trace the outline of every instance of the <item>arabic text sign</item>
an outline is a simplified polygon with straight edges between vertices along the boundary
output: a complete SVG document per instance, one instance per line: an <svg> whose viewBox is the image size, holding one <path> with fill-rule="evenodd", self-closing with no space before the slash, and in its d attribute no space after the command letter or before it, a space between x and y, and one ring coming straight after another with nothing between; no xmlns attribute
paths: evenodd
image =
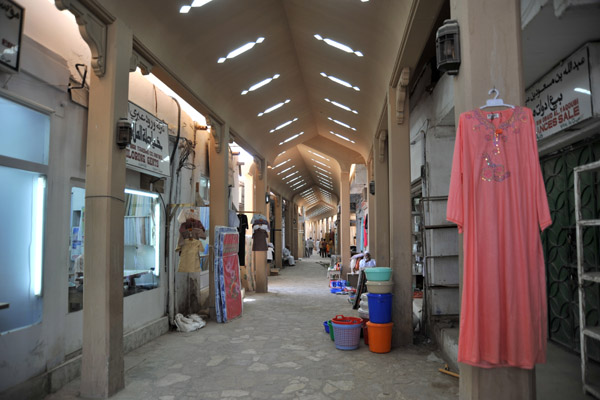
<svg viewBox="0 0 600 400"><path fill-rule="evenodd" d="M126 161L128 167L156 176L165 177L170 175L169 166L168 141L168 129L167 124L157 118L133 103L129 102L129 119L134 122L134 131L131 143L127 146Z"/></svg>
<svg viewBox="0 0 600 400"><path fill-rule="evenodd" d="M24 9L10 0L0 0L0 64L8 67L13 70L18 70L19 66L19 56L21 36L21 32L23 23Z"/></svg>
<svg viewBox="0 0 600 400"><path fill-rule="evenodd" d="M589 75L588 48L584 47L572 55L528 89L526 93L526 106L532 109L536 127L536 134L538 140L549 136L578 123L592 116L592 105Z"/></svg>

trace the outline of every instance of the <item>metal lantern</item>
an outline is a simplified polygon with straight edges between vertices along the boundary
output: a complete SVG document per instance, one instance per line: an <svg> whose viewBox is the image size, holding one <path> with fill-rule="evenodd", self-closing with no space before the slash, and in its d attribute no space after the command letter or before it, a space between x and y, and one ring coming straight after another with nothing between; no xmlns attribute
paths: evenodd
<svg viewBox="0 0 600 400"><path fill-rule="evenodd" d="M436 45L437 67L441 72L446 72L450 75L457 75L461 61L460 58L460 45L459 26L457 20L445 20L443 25L436 31Z"/></svg>

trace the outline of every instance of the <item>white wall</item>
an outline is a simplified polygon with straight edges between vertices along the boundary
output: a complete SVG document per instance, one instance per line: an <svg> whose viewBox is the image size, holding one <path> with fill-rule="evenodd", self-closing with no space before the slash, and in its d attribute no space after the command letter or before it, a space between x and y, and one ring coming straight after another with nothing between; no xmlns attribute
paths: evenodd
<svg viewBox="0 0 600 400"><path fill-rule="evenodd" d="M54 110L51 116L51 124L45 236L43 317L41 322L0 336L0 392L56 366L63 362L66 356L80 349L82 344L82 311L68 313L69 234L71 190L73 184L84 185L85 175L87 110L71 101L67 89L70 74L78 77L73 66L77 63L89 64L90 52L70 14L58 11L48 0L20 0L20 4L26 8L21 60L21 73L10 76L0 72L0 80L5 91ZM126 333L140 327L165 315L167 292L167 273L162 265L160 288L129 296L124 299L124 328ZM178 110L174 100L157 90L138 73L131 73L130 78L130 100L167 122L171 136L177 133ZM193 203L193 187L200 173L207 175L206 147L209 135L205 132L195 132L193 120L182 111L181 120L181 135L196 143L195 169L182 169L178 180L181 184L172 202L179 203ZM136 188L140 187L140 173L128 170L127 187ZM186 284L181 284L180 295L186 296ZM178 281L185 282L189 276L182 277ZM169 184L165 184L167 200Z"/></svg>

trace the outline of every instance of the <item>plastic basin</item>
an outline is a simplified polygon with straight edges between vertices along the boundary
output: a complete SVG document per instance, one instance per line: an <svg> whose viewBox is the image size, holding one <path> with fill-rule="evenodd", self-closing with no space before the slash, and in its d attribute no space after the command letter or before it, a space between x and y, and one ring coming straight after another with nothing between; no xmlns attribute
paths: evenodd
<svg viewBox="0 0 600 400"><path fill-rule="evenodd" d="M382 267L374 267L372 268L365 268L364 271L368 280L371 281L390 281L392 273L392 268Z"/></svg>
<svg viewBox="0 0 600 400"><path fill-rule="evenodd" d="M393 281L389 280L390 281L370 281L372 280L368 281L367 282L368 293L382 294L389 293L392 291Z"/></svg>

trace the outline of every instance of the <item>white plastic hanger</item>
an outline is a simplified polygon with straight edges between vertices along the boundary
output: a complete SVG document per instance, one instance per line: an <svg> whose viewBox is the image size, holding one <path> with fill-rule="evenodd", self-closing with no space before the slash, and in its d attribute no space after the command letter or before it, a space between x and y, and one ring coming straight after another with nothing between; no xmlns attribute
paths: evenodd
<svg viewBox="0 0 600 400"><path fill-rule="evenodd" d="M516 107L513 105L503 103L503 99L499 99L498 96L499 96L499 92L494 86L488 93L490 96L492 93L496 93L493 99L489 99L487 100L485 105L480 107L480 109L482 109L490 107L509 107L514 109Z"/></svg>

